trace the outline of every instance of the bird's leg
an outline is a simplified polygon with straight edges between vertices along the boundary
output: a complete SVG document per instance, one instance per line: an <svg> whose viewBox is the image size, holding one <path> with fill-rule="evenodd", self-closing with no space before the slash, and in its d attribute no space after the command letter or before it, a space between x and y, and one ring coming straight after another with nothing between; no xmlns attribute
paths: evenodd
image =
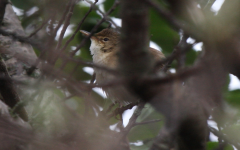
<svg viewBox="0 0 240 150"><path fill-rule="evenodd" d="M113 111L112 112L109 116L108 114L108 119L109 119L114 116L117 120L121 120L121 117L119 118L117 118L118 113L120 116L122 116L123 112L128 109L132 109L132 108L140 103L139 101L137 102L131 103L125 106L119 107L117 108Z"/></svg>
<svg viewBox="0 0 240 150"><path fill-rule="evenodd" d="M106 111L106 114L110 112L115 105L114 103L110 105Z"/></svg>
<svg viewBox="0 0 240 150"><path fill-rule="evenodd" d="M118 102L114 102L116 103L114 104L119 106L114 110L114 113L115 119L120 120L122 123L122 115L124 111L123 109L122 111L122 104ZM119 118L117 118L117 116L119 113Z"/></svg>
<svg viewBox="0 0 240 150"><path fill-rule="evenodd" d="M123 117L122 117L123 111L121 111L119 112L119 119L118 120L119 120L118 126L117 124L118 128L120 129L120 131L123 131L124 127L123 127ZM115 116L116 117L116 116ZM117 118L116 119L117 119Z"/></svg>
<svg viewBox="0 0 240 150"><path fill-rule="evenodd" d="M93 84L96 79L96 73L94 72L92 77L90 81L90 84Z"/></svg>

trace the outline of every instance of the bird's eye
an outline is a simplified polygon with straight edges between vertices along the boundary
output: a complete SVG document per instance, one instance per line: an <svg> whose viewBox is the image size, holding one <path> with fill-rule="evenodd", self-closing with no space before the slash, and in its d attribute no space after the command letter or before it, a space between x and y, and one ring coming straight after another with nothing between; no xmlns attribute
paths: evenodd
<svg viewBox="0 0 240 150"><path fill-rule="evenodd" d="M105 41L106 41L110 40L107 38L102 39Z"/></svg>

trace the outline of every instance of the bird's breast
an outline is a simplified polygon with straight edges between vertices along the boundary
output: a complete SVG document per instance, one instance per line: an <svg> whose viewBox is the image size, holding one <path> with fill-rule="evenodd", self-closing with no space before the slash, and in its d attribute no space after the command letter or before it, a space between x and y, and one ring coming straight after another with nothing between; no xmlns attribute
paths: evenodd
<svg viewBox="0 0 240 150"><path fill-rule="evenodd" d="M116 54L110 53L102 53L98 54L94 54L93 57L93 63L106 67L113 69L116 69L118 61L116 56L114 55Z"/></svg>

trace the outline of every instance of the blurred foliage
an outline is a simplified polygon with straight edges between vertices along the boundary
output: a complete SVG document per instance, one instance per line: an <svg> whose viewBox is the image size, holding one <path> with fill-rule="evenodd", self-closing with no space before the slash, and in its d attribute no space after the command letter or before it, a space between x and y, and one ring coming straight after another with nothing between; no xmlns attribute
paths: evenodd
<svg viewBox="0 0 240 150"><path fill-rule="evenodd" d="M106 0L104 3L104 8L106 12L111 8L114 3L114 1L112 0ZM114 16L115 17L120 18L120 7L116 8L113 12L113 13L110 14L110 16Z"/></svg>
<svg viewBox="0 0 240 150"><path fill-rule="evenodd" d="M218 142L208 142L207 145L207 150L213 150L218 148L219 144ZM225 146L223 150L234 150L234 148L232 146L228 145L226 146Z"/></svg>
<svg viewBox="0 0 240 150"><path fill-rule="evenodd" d="M146 143L142 143L144 144L140 146L132 145L131 146L131 150L145 150L149 149L152 143L150 142Z"/></svg>
<svg viewBox="0 0 240 150"><path fill-rule="evenodd" d="M179 36L177 32L173 30L165 20L158 15L155 11L151 10L150 13L150 28L149 30L151 37L150 39L159 45L162 49L164 54L169 55L167 54L171 54L174 48L178 42L179 40Z"/></svg>
<svg viewBox="0 0 240 150"><path fill-rule="evenodd" d="M235 90L227 92L225 98L226 96L226 99L231 106L232 104L232 106L240 108L240 100L239 102L240 98L240 90Z"/></svg>
<svg viewBox="0 0 240 150"><path fill-rule="evenodd" d="M129 141L131 142L135 142L138 140L144 141L146 140L150 140L154 138L159 133L155 131L159 131L163 124L164 120L163 121L163 116L156 111L150 104L147 104L142 111L140 116L138 117L137 122L143 122L157 119L161 119L161 121L153 123L142 125L135 126L130 132L129 135Z"/></svg>

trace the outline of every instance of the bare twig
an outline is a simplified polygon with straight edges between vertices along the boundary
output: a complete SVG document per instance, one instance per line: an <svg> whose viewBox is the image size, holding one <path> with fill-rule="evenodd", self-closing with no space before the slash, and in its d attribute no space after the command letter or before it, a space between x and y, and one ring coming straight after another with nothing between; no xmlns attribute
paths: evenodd
<svg viewBox="0 0 240 150"><path fill-rule="evenodd" d="M58 30L61 26L62 24L65 20L65 18L67 14L68 13L70 8L72 7L70 6L74 5L74 2L73 1L75 0L69 0L69 1L65 10L60 20L59 20L58 24L54 30L53 35L52 33L53 37L55 37Z"/></svg>
<svg viewBox="0 0 240 150"><path fill-rule="evenodd" d="M127 126L126 126L124 130L121 134L122 134L121 139L122 140L124 140L131 129L135 126L137 118L138 118L139 115L140 117L141 112L145 105L145 103L140 103L135 111L132 116L129 120L129 122Z"/></svg>
<svg viewBox="0 0 240 150"><path fill-rule="evenodd" d="M185 59L183 55L188 51L191 49L192 45L193 44L188 44L186 41L188 37L187 35L183 34L183 36L178 44L175 48L171 55L169 56L164 60L160 61L156 63L156 68L162 64L162 63L159 62L166 61L168 59L167 63L165 63L164 67L161 69L165 72L166 72L171 64L176 57L178 61L178 68L182 68L185 62Z"/></svg>
<svg viewBox="0 0 240 150"><path fill-rule="evenodd" d="M106 21L109 21L109 23L114 25L116 28L120 28L111 18L102 11L97 7L94 7L94 9L98 11L103 17L103 19L104 17ZM92 5L93 3L90 1L85 1Z"/></svg>
<svg viewBox="0 0 240 150"><path fill-rule="evenodd" d="M60 51L61 52L65 50L69 44L74 38L75 36L79 31L83 23L88 16L92 10L94 6L95 6L98 1L99 0L94 0L96 1L92 4L91 5L91 6L88 11L78 25L78 27L77 28L73 34L67 41L63 47Z"/></svg>
<svg viewBox="0 0 240 150"><path fill-rule="evenodd" d="M213 127L209 127L210 132L211 132L216 136L220 138L226 142L230 143L231 144L238 149L240 149L239 143L228 139L227 136L221 133L214 128Z"/></svg>
<svg viewBox="0 0 240 150"><path fill-rule="evenodd" d="M106 113L110 112L115 105L114 103L112 104L107 108Z"/></svg>
<svg viewBox="0 0 240 150"><path fill-rule="evenodd" d="M66 31L68 26L69 26L71 17L72 17L73 13L73 11L75 4L75 2L74 4L75 0L71 0L73 1L71 5L67 15L65 19L65 23L64 24L61 32L59 38L56 48L56 50L60 48L62 44L63 37Z"/></svg>
<svg viewBox="0 0 240 150"><path fill-rule="evenodd" d="M47 18L46 20L44 20L40 26L38 27L40 28L38 28L29 35L28 38L30 38L43 28L46 24L47 24L48 20Z"/></svg>
<svg viewBox="0 0 240 150"><path fill-rule="evenodd" d="M77 28L72 35L66 42L65 44L60 50L57 54L53 61L53 65L55 63L59 55L63 53L63 52L67 47L72 40L73 40L75 36L79 31L83 23L92 10L94 6L95 6L98 1L99 0L94 0L96 1L92 4L91 5L91 6L88 11L78 25ZM59 49L61 45L58 45L56 49ZM69 19L71 18L69 17L68 17Z"/></svg>
<svg viewBox="0 0 240 150"><path fill-rule="evenodd" d="M93 85L96 78L96 73L94 72L92 77L90 81L91 85L92 83Z"/></svg>
<svg viewBox="0 0 240 150"><path fill-rule="evenodd" d="M155 120L145 121L143 122L135 123L134 126L140 125L151 124L149 123L154 123L162 121L161 119L157 119Z"/></svg>
<svg viewBox="0 0 240 150"><path fill-rule="evenodd" d="M108 119L109 119L114 116L117 116L118 114L122 115L123 112L128 109L131 109L135 106L139 104L139 102L135 102L137 103L131 103L127 105L120 108L115 109L112 114L108 115Z"/></svg>
<svg viewBox="0 0 240 150"><path fill-rule="evenodd" d="M0 59L0 73L4 75L6 79L1 79L0 84L0 92L3 98L5 103L11 108L14 108L16 104L18 104L20 101L20 99L17 93L12 80L8 73L7 68L5 64L2 59L1 57ZM28 121L28 116L25 110L22 106L20 106L15 109L14 113L17 113L23 120Z"/></svg>
<svg viewBox="0 0 240 150"><path fill-rule="evenodd" d="M182 39L174 50L171 55L164 59L157 62L156 63L154 68L157 68L163 64L165 64L163 68L162 69L163 71L167 71L169 67L169 66L173 61L175 59L180 55L186 53L189 49L190 51L191 47L196 43L192 44L187 44L186 42L184 45Z"/></svg>
<svg viewBox="0 0 240 150"><path fill-rule="evenodd" d="M39 60L38 58L33 66L29 69L27 73L28 73L28 75L32 74L33 72L37 67L40 62L40 61L47 51L47 50L52 49L51 43L52 44L57 33L57 32L61 26L62 24L65 20L66 15L72 5L74 5L74 0L69 0L69 1L63 14L59 22L58 21L58 25L54 28L48 41L45 46L43 46L39 44L38 46L41 51L40 55L39 56ZM55 19L54 18L56 17L52 16L54 17L49 17L52 18L51 21L50 27L51 25L53 28L53 24Z"/></svg>
<svg viewBox="0 0 240 150"><path fill-rule="evenodd" d="M0 3L0 25L1 27L2 23L4 17L6 5L8 4L8 0L1 0Z"/></svg>
<svg viewBox="0 0 240 150"><path fill-rule="evenodd" d="M34 40L29 39L28 37L19 35L14 32L12 32L6 31L0 28L0 34L1 34L5 36L10 36L12 38L17 40L21 42L28 43L37 48L41 50L45 49L44 48L41 43L38 42Z"/></svg>
<svg viewBox="0 0 240 150"><path fill-rule="evenodd" d="M151 0L145 0L146 3L153 8L165 19L171 24L169 25L172 25L175 30L179 31L180 29L184 30L185 33L192 36L193 37L199 41L201 41L200 38L201 40L203 36L202 33L198 30L197 30L185 22L183 22L177 19L176 17L163 7L155 2L154 2Z"/></svg>

